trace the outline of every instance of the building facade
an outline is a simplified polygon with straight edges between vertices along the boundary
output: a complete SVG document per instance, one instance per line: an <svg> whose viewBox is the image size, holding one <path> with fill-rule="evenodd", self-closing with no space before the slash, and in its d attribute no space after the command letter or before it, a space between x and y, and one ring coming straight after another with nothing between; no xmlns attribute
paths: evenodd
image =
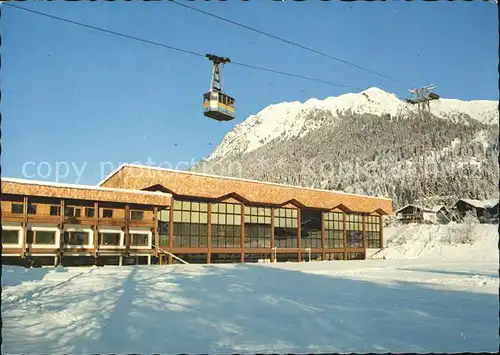
<svg viewBox="0 0 500 355"><path fill-rule="evenodd" d="M24 258L40 260L43 264L88 265L97 261L104 264L123 264L175 263L180 260L190 263L266 262L363 259L383 247L383 233L382 216L392 213L392 201L388 199L342 193L180 171L124 164L95 186L67 185L12 179L2 179L2 252L4 259L11 263Z"/></svg>
<svg viewBox="0 0 500 355"><path fill-rule="evenodd" d="M416 206L418 205L409 204L395 211L394 213L398 221L404 224L418 223L435 224L446 224L453 220L452 214L448 211L444 205L438 205L430 207Z"/></svg>

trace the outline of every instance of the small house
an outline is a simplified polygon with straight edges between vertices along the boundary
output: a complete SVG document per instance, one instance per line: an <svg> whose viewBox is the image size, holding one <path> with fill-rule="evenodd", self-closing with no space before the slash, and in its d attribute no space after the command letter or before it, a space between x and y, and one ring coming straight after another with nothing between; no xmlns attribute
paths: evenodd
<svg viewBox="0 0 500 355"><path fill-rule="evenodd" d="M451 214L444 205L439 205L431 207L424 207L412 204L409 204L395 211L396 218L403 224L416 223L443 224L448 223L451 219Z"/></svg>
<svg viewBox="0 0 500 355"><path fill-rule="evenodd" d="M481 223L498 223L499 209L499 199L497 198L495 199L482 200L468 199L460 199L454 204L453 208L457 213L460 218L465 217L466 213L472 210Z"/></svg>

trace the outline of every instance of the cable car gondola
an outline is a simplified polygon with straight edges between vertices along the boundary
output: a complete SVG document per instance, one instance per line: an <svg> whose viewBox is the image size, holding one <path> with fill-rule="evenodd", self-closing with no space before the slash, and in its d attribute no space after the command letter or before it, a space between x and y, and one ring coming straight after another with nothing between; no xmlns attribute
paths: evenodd
<svg viewBox="0 0 500 355"><path fill-rule="evenodd" d="M203 112L205 116L218 121L229 121L235 118L235 100L233 98L222 91L222 83L219 65L222 64L229 63L231 59L215 56L216 55L207 54L206 56L213 64L210 87L210 91L203 95Z"/></svg>

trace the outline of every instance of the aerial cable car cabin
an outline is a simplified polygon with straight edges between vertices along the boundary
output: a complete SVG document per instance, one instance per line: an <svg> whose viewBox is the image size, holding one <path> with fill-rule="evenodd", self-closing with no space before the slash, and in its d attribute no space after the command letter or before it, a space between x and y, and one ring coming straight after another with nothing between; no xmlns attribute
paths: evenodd
<svg viewBox="0 0 500 355"><path fill-rule="evenodd" d="M212 73L210 87L210 91L203 95L203 111L205 116L218 121L229 121L234 119L235 115L235 100L233 98L222 91L222 78L219 66L221 64L229 63L231 59L215 56L216 55L206 54L207 58L212 61Z"/></svg>

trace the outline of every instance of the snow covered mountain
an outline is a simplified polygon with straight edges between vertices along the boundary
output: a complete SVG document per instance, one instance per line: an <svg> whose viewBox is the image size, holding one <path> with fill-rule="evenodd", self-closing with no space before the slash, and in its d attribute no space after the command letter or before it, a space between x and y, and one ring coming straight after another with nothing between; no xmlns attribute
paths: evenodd
<svg viewBox="0 0 500 355"><path fill-rule="evenodd" d="M395 207L431 196L451 200L458 198L486 199L497 196L499 176L498 161L498 102L481 100L473 101L463 101L452 99L440 99L430 103L430 116L420 113L417 107L399 99L394 95L377 88L371 88L359 93L346 94L321 100L311 99L305 102L287 102L268 106L257 114L249 117L227 134L211 155L191 170L223 175L371 195L390 197L395 201Z"/></svg>
<svg viewBox="0 0 500 355"><path fill-rule="evenodd" d="M217 160L229 155L248 153L276 139L284 140L294 137L301 137L325 125L329 125L334 122L326 120L311 119L311 113L319 110L330 114L335 120L339 115L353 113L357 114L384 115L388 114L392 117L407 117L418 114L418 108L379 88L370 88L360 93L350 93L334 97L329 97L323 100L311 99L303 103L299 102L285 102L268 106L255 115L250 116L226 135L221 143L205 161ZM430 108L433 115L440 118L461 121L471 118L486 124L493 124L499 122L498 102L485 100L465 101L441 98L440 100L431 101Z"/></svg>

